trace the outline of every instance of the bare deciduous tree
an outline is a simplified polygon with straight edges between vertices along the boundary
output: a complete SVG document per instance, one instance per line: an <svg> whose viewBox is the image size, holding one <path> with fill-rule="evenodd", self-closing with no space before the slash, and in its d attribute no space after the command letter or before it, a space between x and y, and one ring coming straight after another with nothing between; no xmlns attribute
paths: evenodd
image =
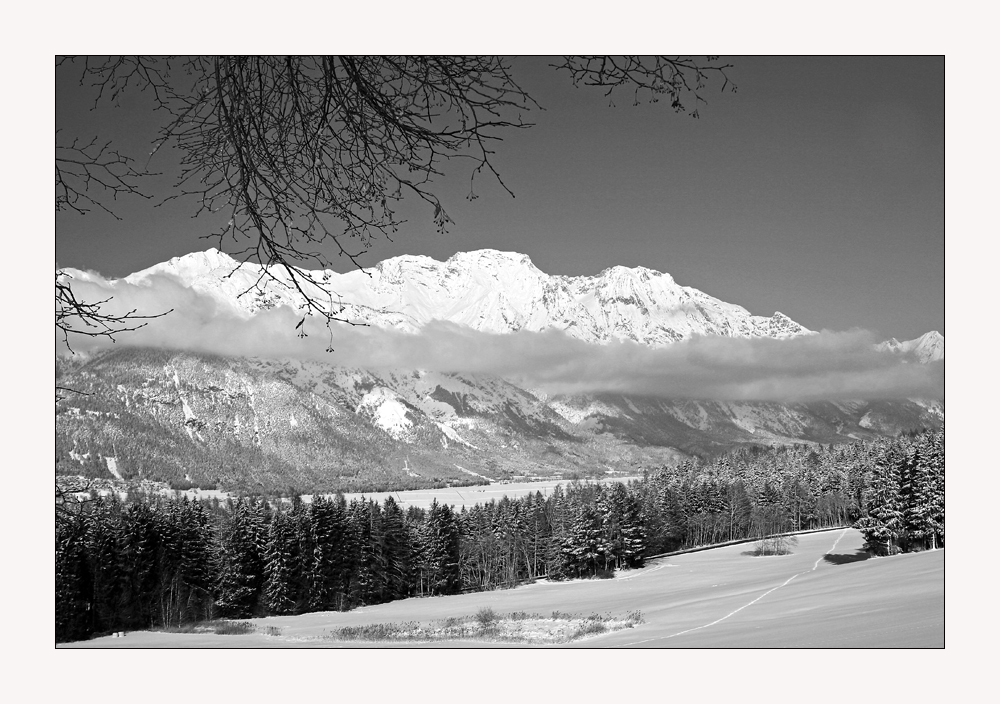
<svg viewBox="0 0 1000 704"><path fill-rule="evenodd" d="M166 311L150 315L142 315L135 309L122 314L111 313L104 307L112 298L95 301L81 301L72 290L70 275L62 271L56 271L56 330L68 350L73 352L70 336L101 337L114 341L115 335L136 330L146 325L150 319L161 317L172 311ZM56 401L60 400L67 393L84 393L78 390L56 384Z"/></svg>
<svg viewBox="0 0 1000 704"><path fill-rule="evenodd" d="M152 197L140 191L136 181L146 174L134 168L132 160L112 149L110 141L99 143L96 137L85 143L78 138L68 144L60 143L60 130L56 132L56 210L72 210L82 215L88 213L92 207L99 208L114 217L120 219L104 201L108 194L115 200L121 195L136 195L148 199Z"/></svg>
<svg viewBox="0 0 1000 704"><path fill-rule="evenodd" d="M72 276L59 270L56 274L56 329L67 348L71 351L70 335L78 335L88 337L103 337L113 340L115 335L144 327L148 320L166 315L169 311L151 315L141 315L134 309L122 314L108 313L103 307L111 298L95 301L82 301L77 298L72 289L71 282Z"/></svg>
<svg viewBox="0 0 1000 704"><path fill-rule="evenodd" d="M85 142L78 136L67 143L61 135L62 130L56 130L55 180L56 188L55 211L68 210L84 216L96 207L117 219L121 219L107 203L108 198L114 201L123 195L153 198L140 189L137 182L144 176L151 175L147 170L135 168L133 160L112 148L110 141L100 141L96 136ZM104 337L113 341L115 335L143 327L149 319L165 315L171 311L141 316L136 309L120 314L111 313L104 307L111 299L92 301L80 300L73 290L70 275L63 271L57 271L55 296L57 337L72 351L71 336ZM56 390L57 401L68 392L83 393L77 390L57 385ZM67 58L57 59L57 67L70 63Z"/></svg>
<svg viewBox="0 0 1000 704"><path fill-rule="evenodd" d="M735 84L729 81L726 71L731 65L718 63L718 57L708 56L703 64L691 57L642 56L565 56L561 64L552 64L557 70L569 72L574 86L584 85L605 88L605 96L610 98L616 89L633 90L633 104L639 104L644 95L651 102L659 102L661 96L667 97L674 112L686 112L688 108L684 101L690 97L694 98L695 106L690 115L695 118L699 118L698 103L706 103L703 94L712 73L723 79L721 90L736 90Z"/></svg>
<svg viewBox="0 0 1000 704"><path fill-rule="evenodd" d="M315 295L326 288L303 265L331 268L332 262L318 245L332 243L335 256L347 256L356 266L377 235L391 237L401 224L394 207L407 194L427 202L440 231L452 222L432 185L447 160L468 160L470 167L470 199L475 199L475 177L487 171L508 191L492 161L494 143L510 130L527 128L526 113L540 106L512 79L509 63L501 57L409 56L281 56L140 57L61 58L59 67L78 71L81 84L94 89L95 103L115 101L127 90L146 90L167 119L152 152L169 143L182 151L182 171L170 199L188 196L197 199L196 213L226 211L228 225L209 236L242 261L256 260L264 266L257 288L271 282L296 289L304 301L303 314L346 323L326 297ZM720 75L724 89L734 90L718 58L565 56L552 67L569 72L574 84L605 88L605 95L632 88L636 102L646 93L654 103L666 95L677 112L693 99L695 116L710 74ZM57 152L57 209L96 205L91 186L114 196L140 193L134 182L143 173L107 144L94 141L80 147L77 142Z"/></svg>

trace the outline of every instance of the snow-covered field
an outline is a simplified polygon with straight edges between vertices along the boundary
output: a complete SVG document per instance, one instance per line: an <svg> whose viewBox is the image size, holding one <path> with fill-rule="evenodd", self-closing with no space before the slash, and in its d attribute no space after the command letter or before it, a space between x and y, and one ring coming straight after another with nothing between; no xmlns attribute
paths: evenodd
<svg viewBox="0 0 1000 704"><path fill-rule="evenodd" d="M353 499L371 499L381 504L390 495L404 510L411 506L428 509L435 498L439 504L448 504L457 509L479 503L481 504L507 496L513 499L537 492L541 492L543 496L548 496L557 485L561 484L565 487L569 482L565 480L548 480L544 481L486 484L474 486L388 492L346 493L345 498L349 502ZM213 498L223 501L232 496L225 491L195 489L176 491L164 488L163 494L170 496L185 496L191 499L209 500ZM595 483L624 482L641 477L602 477L604 478L584 480ZM303 495L302 499L306 504L312 501L312 495ZM108 491L98 491L107 495ZM125 492L119 492L122 497ZM333 494L327 496L333 498Z"/></svg>
<svg viewBox="0 0 1000 704"><path fill-rule="evenodd" d="M254 619L257 626L279 628L280 636L257 634L237 636L130 633L124 638L102 638L60 647L357 647L360 643L335 643L321 638L328 629L369 624L412 621L425 622L475 614L479 608L489 607L502 614L520 611L543 614L555 611L585 615L593 613L623 616L630 611L641 610L645 622L636 627L575 642L570 647L731 647L752 648L775 647L944 647L944 550L864 560L860 551L862 540L858 531L845 529L801 535L792 555L768 557L749 557L750 545L738 545L654 560L641 570L620 573L615 579L533 584L511 590L405 600L347 611ZM471 643L440 643L473 647L493 644Z"/></svg>
<svg viewBox="0 0 1000 704"><path fill-rule="evenodd" d="M543 496L548 496L558 484L565 486L570 482L563 480L549 480L547 481L495 484L474 486L392 492L344 494L348 502L355 498L369 498L381 504L390 495L404 510L409 507L428 508L435 498L439 504L449 504L458 509L464 506L487 503L492 500L500 500L504 495L513 499L537 492L541 492ZM624 482L639 477L617 477L588 480L595 483ZM312 497L303 497L303 501L309 501Z"/></svg>

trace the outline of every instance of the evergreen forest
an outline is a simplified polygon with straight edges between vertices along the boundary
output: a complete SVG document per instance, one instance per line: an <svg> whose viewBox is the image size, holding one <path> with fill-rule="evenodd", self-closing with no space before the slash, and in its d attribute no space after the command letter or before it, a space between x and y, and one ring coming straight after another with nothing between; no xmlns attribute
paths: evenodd
<svg viewBox="0 0 1000 704"><path fill-rule="evenodd" d="M641 567L650 557L673 551L788 532L839 526L857 526L874 556L944 546L944 429L836 446L747 447L712 459L695 459L646 473L641 480L603 485L576 482L542 493L455 509L445 504L404 510L390 497L382 503L317 496L311 501L271 502L259 497L242 497L222 503L152 496L56 498L56 639L67 642L121 630L177 628L197 621L346 609L404 598L503 588L544 577L551 580L612 576L615 570Z"/></svg>

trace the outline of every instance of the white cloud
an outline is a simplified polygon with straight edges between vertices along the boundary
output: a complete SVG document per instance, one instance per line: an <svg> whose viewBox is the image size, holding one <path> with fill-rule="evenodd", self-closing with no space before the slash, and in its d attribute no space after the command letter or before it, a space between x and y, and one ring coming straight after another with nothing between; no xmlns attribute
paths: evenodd
<svg viewBox="0 0 1000 704"><path fill-rule="evenodd" d="M662 348L651 348L627 341L595 346L572 338L559 331L528 332L496 336L446 322L432 323L416 334L336 324L328 331L319 319L309 319L303 327L308 336L299 338L294 327L300 318L292 309L281 307L259 313L248 319L165 276L152 276L146 285L138 286L90 275L72 281L77 296L88 301L114 297L106 306L107 312L120 314L133 309L143 312L174 311L137 331L117 335L117 345L161 347L224 355L311 358L345 366L414 368L505 376L552 393L616 392L680 398L793 401L847 398L941 397L943 393L943 363L915 364L875 350L873 334L860 330L821 333L787 339L699 337ZM111 346L107 340L71 340L76 350Z"/></svg>

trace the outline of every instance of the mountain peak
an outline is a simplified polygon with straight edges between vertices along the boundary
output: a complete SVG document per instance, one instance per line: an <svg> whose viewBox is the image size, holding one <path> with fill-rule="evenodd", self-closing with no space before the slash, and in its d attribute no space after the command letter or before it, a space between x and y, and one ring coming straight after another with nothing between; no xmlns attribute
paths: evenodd
<svg viewBox="0 0 1000 704"><path fill-rule="evenodd" d="M418 267L425 267L439 265L440 263L430 257L423 255L414 255L404 254L384 260L369 268L384 273L391 271L397 272L409 268Z"/></svg>
<svg viewBox="0 0 1000 704"><path fill-rule="evenodd" d="M781 338L794 336L810 332L809 330L779 311L776 311L768 320L768 336L772 337Z"/></svg>
<svg viewBox="0 0 1000 704"><path fill-rule="evenodd" d="M236 266L239 262L227 254L213 247L204 251L192 253L178 257L172 257L168 263L177 264L201 265L213 269L225 266Z"/></svg>
<svg viewBox="0 0 1000 704"><path fill-rule="evenodd" d="M521 253L486 248L464 252L458 252L447 259L444 263L457 266L473 266L482 267L483 265L498 264L502 266L525 266L535 268L529 256Z"/></svg>
<svg viewBox="0 0 1000 704"><path fill-rule="evenodd" d="M134 283L152 274L171 274L187 282L207 275L216 270L224 269L227 275L240 265L238 261L215 248L210 248L206 250L175 257L167 261L132 274L125 278L127 282Z"/></svg>
<svg viewBox="0 0 1000 704"><path fill-rule="evenodd" d="M613 266L596 276L553 276L539 270L526 254L491 249L455 253L443 263L427 256L404 255L384 260L368 270L373 276L324 272L322 278L344 306L343 316L377 326L414 331L433 321L446 321L497 334L525 331L560 330L573 338L595 343L625 340L660 347L696 335L717 335L731 337L786 337L810 332L778 311L769 317L756 316L740 306L727 303L695 289L678 285L670 274L643 267ZM277 306L302 307L301 295L295 288L259 278L260 266L252 262L241 263L214 248L168 261L126 278L134 284L152 274L166 274L248 317ZM252 296L241 295L252 288L258 291Z"/></svg>
<svg viewBox="0 0 1000 704"><path fill-rule="evenodd" d="M674 279L669 273L657 271L643 266L629 267L621 265L617 265L604 269L599 276L603 278L623 278L636 279L640 281L647 281L654 278L661 279L666 283L674 283Z"/></svg>
<svg viewBox="0 0 1000 704"><path fill-rule="evenodd" d="M919 361L923 362L938 361L944 359L944 337L937 331L930 331L914 341L913 351Z"/></svg>
<svg viewBox="0 0 1000 704"><path fill-rule="evenodd" d="M944 344L944 337L937 330L928 332L917 338L901 342L893 338L879 344L877 348L890 352L903 355L919 362L924 363L943 360L945 355Z"/></svg>

